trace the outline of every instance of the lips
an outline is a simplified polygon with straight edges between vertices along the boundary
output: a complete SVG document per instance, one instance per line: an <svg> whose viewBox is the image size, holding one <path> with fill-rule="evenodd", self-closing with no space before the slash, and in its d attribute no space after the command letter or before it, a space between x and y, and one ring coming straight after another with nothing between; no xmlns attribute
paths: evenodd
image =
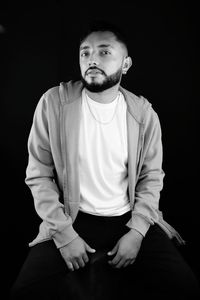
<svg viewBox="0 0 200 300"><path fill-rule="evenodd" d="M86 74L88 75L89 73L91 75L102 74L102 72L100 70L96 69L90 69L92 70L88 70Z"/></svg>

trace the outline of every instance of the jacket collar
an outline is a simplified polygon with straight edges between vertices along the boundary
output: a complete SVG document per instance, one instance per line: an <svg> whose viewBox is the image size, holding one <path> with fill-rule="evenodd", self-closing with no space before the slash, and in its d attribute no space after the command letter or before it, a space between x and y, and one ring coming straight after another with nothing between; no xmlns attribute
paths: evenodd
<svg viewBox="0 0 200 300"><path fill-rule="evenodd" d="M137 122L142 124L144 121L146 113L151 106L151 103L146 99L142 96L137 96L131 92L125 89L120 86L119 90L121 91L124 96L127 103L128 111ZM62 105L73 103L75 101L81 98L81 92L83 88L83 85L81 81L70 81L65 83L63 82L60 83L61 100Z"/></svg>

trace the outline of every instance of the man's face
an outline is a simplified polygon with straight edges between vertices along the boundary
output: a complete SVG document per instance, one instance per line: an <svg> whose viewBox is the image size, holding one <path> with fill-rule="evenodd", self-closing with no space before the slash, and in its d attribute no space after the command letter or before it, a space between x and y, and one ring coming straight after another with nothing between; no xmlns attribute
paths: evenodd
<svg viewBox="0 0 200 300"><path fill-rule="evenodd" d="M87 36L80 46L80 55L79 59L81 72L82 81L84 85L89 91L94 92L101 92L117 84L121 81L123 61L127 54L125 47L121 43L117 41L113 33L108 31L103 32L94 32Z"/></svg>

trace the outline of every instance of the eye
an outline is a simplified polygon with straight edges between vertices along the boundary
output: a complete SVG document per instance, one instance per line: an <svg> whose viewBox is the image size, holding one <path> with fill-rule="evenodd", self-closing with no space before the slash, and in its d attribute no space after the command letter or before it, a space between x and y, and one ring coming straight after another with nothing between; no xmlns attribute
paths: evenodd
<svg viewBox="0 0 200 300"><path fill-rule="evenodd" d="M103 50L102 52L101 50L101 55L107 55L112 54L107 50Z"/></svg>
<svg viewBox="0 0 200 300"><path fill-rule="evenodd" d="M89 52L87 51L83 52L81 52L80 56L83 57L87 57L89 54Z"/></svg>

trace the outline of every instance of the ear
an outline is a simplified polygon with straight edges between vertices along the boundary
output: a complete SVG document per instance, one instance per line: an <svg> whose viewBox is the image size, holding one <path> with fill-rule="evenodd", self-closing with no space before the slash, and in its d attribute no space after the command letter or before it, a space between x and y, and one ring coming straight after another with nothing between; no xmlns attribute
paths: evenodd
<svg viewBox="0 0 200 300"><path fill-rule="evenodd" d="M132 60L130 56L126 56L128 57L125 57L123 64L122 73L125 74L126 74L129 69L132 65Z"/></svg>

